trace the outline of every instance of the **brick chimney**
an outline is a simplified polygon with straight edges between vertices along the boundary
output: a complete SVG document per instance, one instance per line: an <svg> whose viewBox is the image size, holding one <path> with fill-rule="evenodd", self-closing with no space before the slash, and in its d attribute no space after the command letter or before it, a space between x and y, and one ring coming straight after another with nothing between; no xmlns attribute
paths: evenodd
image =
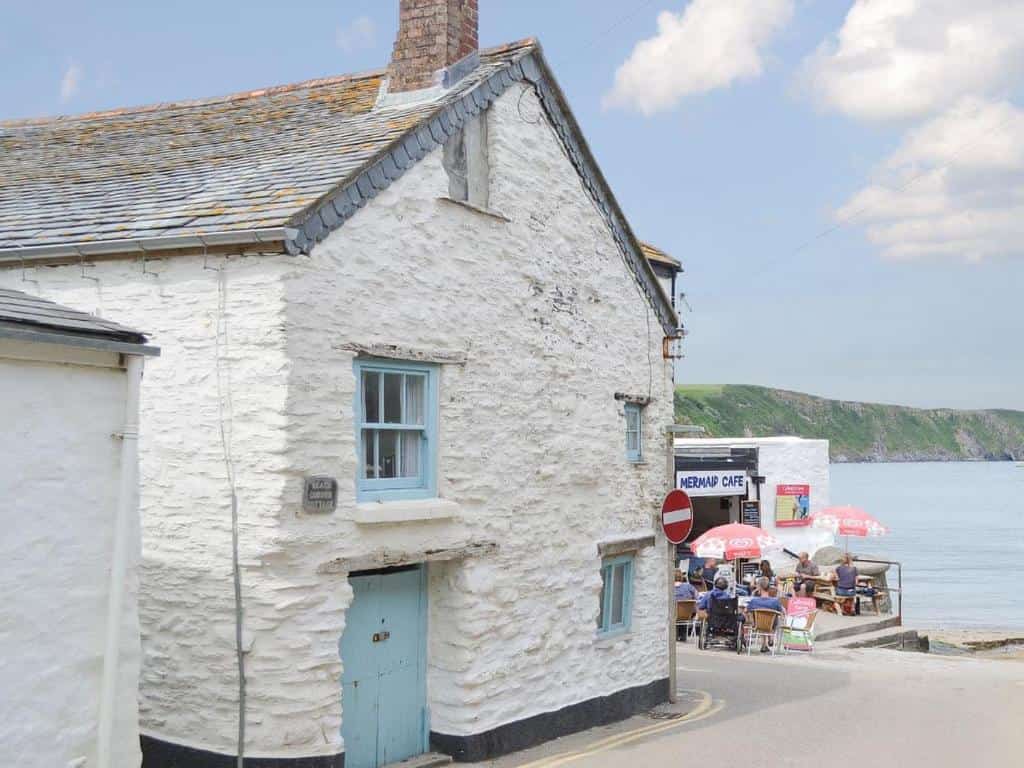
<svg viewBox="0 0 1024 768"><path fill-rule="evenodd" d="M389 69L390 84L387 90L391 93L402 93L440 85L450 86L460 75L456 72L445 73L449 67L478 52L478 0L400 0L400 15L398 35Z"/></svg>

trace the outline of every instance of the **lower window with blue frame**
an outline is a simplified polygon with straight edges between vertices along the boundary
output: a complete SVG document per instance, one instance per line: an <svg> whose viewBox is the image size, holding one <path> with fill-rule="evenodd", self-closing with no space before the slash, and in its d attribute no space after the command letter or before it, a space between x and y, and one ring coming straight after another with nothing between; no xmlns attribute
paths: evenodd
<svg viewBox="0 0 1024 768"><path fill-rule="evenodd" d="M378 501L436 497L435 475L438 426L437 366L419 363L365 359L359 358L354 365L358 388L355 404L355 417L359 471L357 479L357 500L362 501Z"/></svg>
<svg viewBox="0 0 1024 768"><path fill-rule="evenodd" d="M602 564L602 586L600 600L600 608L597 622L599 634L611 634L629 631L631 620L633 571L634 567L634 555L625 555L603 559Z"/></svg>

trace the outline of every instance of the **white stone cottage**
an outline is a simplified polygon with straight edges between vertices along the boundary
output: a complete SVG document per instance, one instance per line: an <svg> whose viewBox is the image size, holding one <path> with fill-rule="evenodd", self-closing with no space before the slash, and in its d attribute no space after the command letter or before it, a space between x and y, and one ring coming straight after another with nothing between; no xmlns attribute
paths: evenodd
<svg viewBox="0 0 1024 768"><path fill-rule="evenodd" d="M665 340L677 336L677 318L590 152L537 42L476 50L476 0L403 0L400 34L391 68L212 99L0 126L0 286L32 284L36 292L144 327L161 341L162 356L146 369L141 447L143 537L141 723L145 767L232 766L241 747L248 766L373 767L434 748L475 761L632 713L668 697L668 546L655 526L662 497L671 484L672 362L663 355Z"/></svg>
<svg viewBox="0 0 1024 768"><path fill-rule="evenodd" d="M0 591L4 598L0 627L0 736L5 765L107 768L140 764L137 694L141 653L137 601L139 549L137 426L143 358L157 353L140 332L14 290L0 289L0 488Z"/></svg>

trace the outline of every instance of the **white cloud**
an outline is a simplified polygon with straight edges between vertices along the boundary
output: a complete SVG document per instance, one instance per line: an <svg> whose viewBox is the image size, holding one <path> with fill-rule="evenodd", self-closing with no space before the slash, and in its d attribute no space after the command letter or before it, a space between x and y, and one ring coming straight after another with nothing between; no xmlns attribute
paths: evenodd
<svg viewBox="0 0 1024 768"><path fill-rule="evenodd" d="M72 62L66 69L60 82L59 90L60 102L66 103L77 94L82 80L83 73L80 67L76 64Z"/></svg>
<svg viewBox="0 0 1024 768"><path fill-rule="evenodd" d="M618 69L612 89L604 98L604 106L636 109L647 115L673 107L687 96L729 86L736 80L756 78L763 73L762 49L789 21L793 13L793 0L694 0L681 13L663 12L658 16L658 35L637 44L629 57Z"/></svg>
<svg viewBox="0 0 1024 768"><path fill-rule="evenodd" d="M835 38L826 41L805 63L803 77L806 85L824 105L861 119L878 120L925 116L956 102L964 95L992 94L1024 72L1024 4L1018 0L856 0Z"/></svg>
<svg viewBox="0 0 1024 768"><path fill-rule="evenodd" d="M357 18L347 25L341 25L336 29L335 38L336 46L347 53L352 53L358 50L369 48L375 44L376 30L373 20L364 15Z"/></svg>
<svg viewBox="0 0 1024 768"><path fill-rule="evenodd" d="M966 97L946 111L908 133L900 147L879 168L879 179L857 193L838 213L838 221L855 221L866 225L868 238L889 258L906 259L949 256L977 262L995 257L1024 257L1024 111L1005 101L995 102Z"/></svg>

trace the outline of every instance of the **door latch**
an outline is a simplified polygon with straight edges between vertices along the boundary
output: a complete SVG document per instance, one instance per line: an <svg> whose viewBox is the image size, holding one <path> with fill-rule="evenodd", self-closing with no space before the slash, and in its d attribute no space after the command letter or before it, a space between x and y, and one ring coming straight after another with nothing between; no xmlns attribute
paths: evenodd
<svg viewBox="0 0 1024 768"><path fill-rule="evenodd" d="M372 638L374 643L376 643L388 640L390 636L390 632L386 631L375 633Z"/></svg>

